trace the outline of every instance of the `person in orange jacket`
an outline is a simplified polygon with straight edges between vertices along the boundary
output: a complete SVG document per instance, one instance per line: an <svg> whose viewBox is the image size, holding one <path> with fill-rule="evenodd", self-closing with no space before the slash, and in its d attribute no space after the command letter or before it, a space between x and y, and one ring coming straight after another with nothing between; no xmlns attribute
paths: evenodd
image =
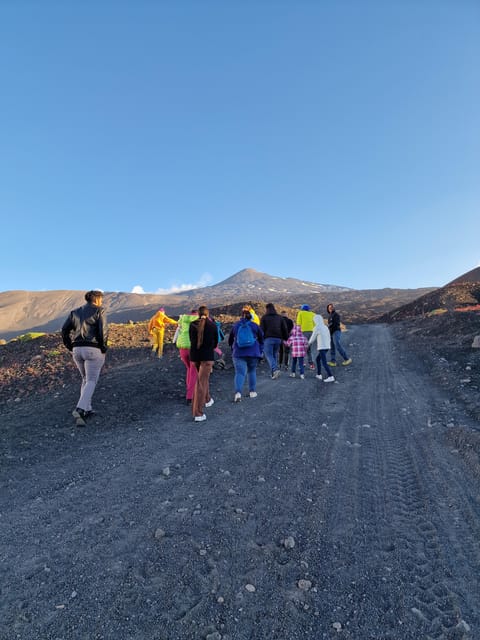
<svg viewBox="0 0 480 640"><path fill-rule="evenodd" d="M178 325L177 321L167 316L164 311L162 306L150 320L148 324L148 331L153 340L152 350L159 358L163 357L164 335L166 324Z"/></svg>

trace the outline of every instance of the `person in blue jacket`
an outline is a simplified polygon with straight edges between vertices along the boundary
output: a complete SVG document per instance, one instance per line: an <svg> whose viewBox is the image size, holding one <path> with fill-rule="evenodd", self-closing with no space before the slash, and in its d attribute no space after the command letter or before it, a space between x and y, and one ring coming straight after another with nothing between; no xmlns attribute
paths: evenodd
<svg viewBox="0 0 480 640"><path fill-rule="evenodd" d="M249 398L257 398L256 385L256 369L263 352L264 336L262 329L252 320L252 314L247 310L243 310L241 319L234 324L230 332L228 341L229 346L233 348L232 357L235 370L234 384L235 388L234 402L241 402L242 394L242 389L248 372ZM242 347L238 345L237 338L238 331L242 325L248 323L254 337L254 344Z"/></svg>

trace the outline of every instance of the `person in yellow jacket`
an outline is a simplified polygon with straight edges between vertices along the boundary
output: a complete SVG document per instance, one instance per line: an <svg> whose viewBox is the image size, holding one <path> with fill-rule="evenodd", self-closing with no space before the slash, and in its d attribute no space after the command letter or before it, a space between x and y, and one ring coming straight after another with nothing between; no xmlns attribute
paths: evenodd
<svg viewBox="0 0 480 640"><path fill-rule="evenodd" d="M315 313L310 310L310 305L304 304L298 312L296 319L296 325L299 325L304 336L309 340L311 336L314 329L315 325L314 319ZM312 348L314 348L314 345L310 345L307 352L308 361L310 369L315 369L315 367L312 355Z"/></svg>
<svg viewBox="0 0 480 640"><path fill-rule="evenodd" d="M258 316L251 305L249 304L245 304L242 309L242 312L247 311L249 312L251 316L251 320L258 325L260 325L260 320Z"/></svg>
<svg viewBox="0 0 480 640"><path fill-rule="evenodd" d="M164 311L164 308L160 308L150 320L148 324L148 331L153 340L152 350L159 358L163 357L164 334L166 325L168 324L177 325L177 321L167 316Z"/></svg>

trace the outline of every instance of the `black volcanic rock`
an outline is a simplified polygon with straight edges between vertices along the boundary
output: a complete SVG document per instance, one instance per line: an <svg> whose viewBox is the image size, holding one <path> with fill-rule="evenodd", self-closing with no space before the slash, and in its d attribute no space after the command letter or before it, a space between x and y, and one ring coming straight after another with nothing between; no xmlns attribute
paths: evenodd
<svg viewBox="0 0 480 640"><path fill-rule="evenodd" d="M379 316L375 321L384 322L390 322L399 321L426 315L436 311L449 311L475 309L477 306L480 310L480 282L462 282L458 279L452 283L441 288L428 293L409 303Z"/></svg>

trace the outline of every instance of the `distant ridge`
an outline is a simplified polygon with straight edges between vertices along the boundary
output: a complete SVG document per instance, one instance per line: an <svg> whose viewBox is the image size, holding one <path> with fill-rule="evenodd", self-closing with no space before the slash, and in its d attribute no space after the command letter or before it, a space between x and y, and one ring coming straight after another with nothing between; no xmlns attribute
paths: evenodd
<svg viewBox="0 0 480 640"><path fill-rule="evenodd" d="M286 309L296 310L303 304L309 304L311 308L325 314L327 303L333 301L340 311L344 322L366 322L416 299L423 294L433 291L432 288L404 289L357 290L330 284L322 284L291 278L282 278L266 274L247 267L216 285L170 294L144 294L113 292L106 292L104 302L110 322L118 323L146 321L161 306L165 307L169 315L176 316L204 304L213 309L248 302L255 302L259 305L271 302ZM0 338L7 340L27 332L55 332L59 330L70 310L84 303L84 291L63 291L42 292L10 291L0 293Z"/></svg>

